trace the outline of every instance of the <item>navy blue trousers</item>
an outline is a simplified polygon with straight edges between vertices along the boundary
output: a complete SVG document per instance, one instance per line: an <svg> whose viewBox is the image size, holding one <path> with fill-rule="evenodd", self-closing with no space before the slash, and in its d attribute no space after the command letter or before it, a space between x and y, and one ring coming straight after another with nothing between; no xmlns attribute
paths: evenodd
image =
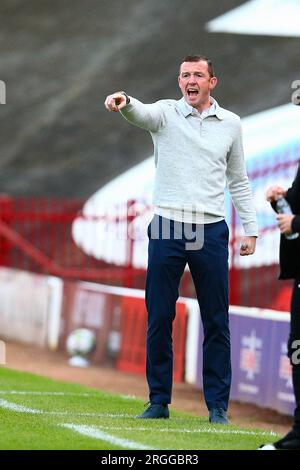
<svg viewBox="0 0 300 470"><path fill-rule="evenodd" d="M296 350L300 348L294 349L293 346L293 342L300 339L300 278L294 281L294 286L291 301L291 310L290 333L288 343L288 355L291 361L292 368L292 372L293 386L296 404L296 407L294 411L294 424L293 429L300 433L300 371L299 354ZM296 363L292 360L294 352L296 355Z"/></svg>
<svg viewBox="0 0 300 470"><path fill-rule="evenodd" d="M225 221L202 225L204 240L202 248L192 249L187 249L187 243L192 242L190 232L196 228L196 224L183 224L191 227L186 236L181 223L166 219L156 214L148 228L149 245L148 250L148 266L146 284L146 305L148 313L147 348L147 356L146 371L149 388L149 398L151 403L166 404L171 403L173 369L172 324L175 317L175 305L179 295L179 284L187 262L188 263L195 287L203 324L204 335L203 350L203 386L205 399L208 410L219 406L227 411L231 380L230 339L228 311L229 306L228 295L228 227ZM170 228L170 236L163 236L162 227L166 221Z"/></svg>

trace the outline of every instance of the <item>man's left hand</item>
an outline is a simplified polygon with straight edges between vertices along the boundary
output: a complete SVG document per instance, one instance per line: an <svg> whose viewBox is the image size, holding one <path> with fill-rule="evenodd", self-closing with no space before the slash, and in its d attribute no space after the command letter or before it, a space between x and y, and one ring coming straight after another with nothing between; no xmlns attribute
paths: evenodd
<svg viewBox="0 0 300 470"><path fill-rule="evenodd" d="M248 237L243 237L242 242L242 244L240 250L240 254L241 256L245 256L253 254L255 252L256 242L256 237L254 236L246 236Z"/></svg>
<svg viewBox="0 0 300 470"><path fill-rule="evenodd" d="M278 214L276 218L277 218L279 228L281 233L284 234L288 234L292 233L292 220L294 219L295 215L291 214Z"/></svg>

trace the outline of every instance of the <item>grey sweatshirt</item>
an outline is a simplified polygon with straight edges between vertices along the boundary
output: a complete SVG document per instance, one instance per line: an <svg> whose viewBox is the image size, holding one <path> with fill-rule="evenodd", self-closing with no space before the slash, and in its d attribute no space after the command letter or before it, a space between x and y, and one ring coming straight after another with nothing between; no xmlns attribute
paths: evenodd
<svg viewBox="0 0 300 470"><path fill-rule="evenodd" d="M150 132L153 140L156 171L154 190L154 204L156 208L155 212L166 217L185 222L202 221L206 224L222 220L225 216L224 199L224 191L227 183L234 205L240 217L247 236L257 236L258 230L251 189L246 172L243 150L240 118L235 114L220 107L214 98L210 108L200 113L194 108L188 105L184 98L180 100L162 100L152 104L144 104L134 98L130 97L130 102L120 113L131 123Z"/></svg>

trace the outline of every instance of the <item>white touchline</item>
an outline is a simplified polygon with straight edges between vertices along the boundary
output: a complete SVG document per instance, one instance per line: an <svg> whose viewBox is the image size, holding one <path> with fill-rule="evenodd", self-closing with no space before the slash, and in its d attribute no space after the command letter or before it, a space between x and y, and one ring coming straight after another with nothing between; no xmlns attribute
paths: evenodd
<svg viewBox="0 0 300 470"><path fill-rule="evenodd" d="M46 411L27 407L10 402L6 400L0 399L0 408L8 409L17 412L31 414L42 414L58 416L75 416L90 417L113 418L134 418L134 416L127 414L113 414L105 413L83 412L78 412L66 411L62 412L58 411Z"/></svg>
<svg viewBox="0 0 300 470"><path fill-rule="evenodd" d="M87 393L81 392L83 393L70 392L48 391L42 391L22 390L0 390L0 396L7 395L20 395L27 396L25 395L40 396L71 396L78 397L97 398L105 396L110 396L110 394L107 394L101 391L101 393ZM132 395L120 395L119 398L126 400L132 400L136 399L136 396Z"/></svg>
<svg viewBox="0 0 300 470"><path fill-rule="evenodd" d="M6 400L0 399L0 408L2 408L17 412L33 414L43 414L43 411L26 407L22 405L20 405L10 402Z"/></svg>
<svg viewBox="0 0 300 470"><path fill-rule="evenodd" d="M207 428L189 429L176 429L168 428L162 429L156 428L151 431L159 432L163 432L170 433L168 432L181 433L200 433L223 434L231 434L246 435L269 436L278 436L278 434L272 431L256 431L234 430L228 430ZM152 428L140 427L125 427L105 426L96 427L99 429L115 431L148 431Z"/></svg>
<svg viewBox="0 0 300 470"><path fill-rule="evenodd" d="M78 416L89 417L110 418L130 418L134 419L134 416L130 414L107 413L87 412L80 412L66 411L62 412L58 411L43 411L44 414L56 415L69 416Z"/></svg>
<svg viewBox="0 0 300 470"><path fill-rule="evenodd" d="M106 433L100 430L95 427L84 425L80 425L70 424L66 424L68 423L60 425L63 427L71 430L85 436L92 438L97 439L108 442L114 445L126 448L138 450L145 450L152 449L152 447L146 446L137 442L132 441L114 436Z"/></svg>
<svg viewBox="0 0 300 470"><path fill-rule="evenodd" d="M76 416L91 417L114 418L129 418L134 419L134 416L129 414L92 413L86 412L77 412L67 411L63 412L55 411L45 411L31 408L13 403L6 400L0 399L0 408L10 410L15 412L31 414L42 414L58 416ZM151 429L157 432L192 433L230 434L245 435L270 436L277 436L278 434L272 431L252 431L228 429L222 429L208 428L202 427L204 428L190 429L160 428ZM116 431L148 431L152 428L138 427L127 427L101 426L96 429L88 426L71 424L70 425L66 424L61 426L69 427L73 427L85 429L86 428L96 432L102 432L97 429L102 429ZM142 447L146 450L149 447ZM120 439L119 437L114 439Z"/></svg>
<svg viewBox="0 0 300 470"><path fill-rule="evenodd" d="M45 395L49 396L53 395L54 396L69 396L88 397L95 397L99 398L100 394L83 393L63 392L32 391L14 390L0 390L0 394L3 395L34 395L41 396Z"/></svg>
<svg viewBox="0 0 300 470"><path fill-rule="evenodd" d="M135 400L137 397L134 395L120 395L120 399L121 398L125 400Z"/></svg>

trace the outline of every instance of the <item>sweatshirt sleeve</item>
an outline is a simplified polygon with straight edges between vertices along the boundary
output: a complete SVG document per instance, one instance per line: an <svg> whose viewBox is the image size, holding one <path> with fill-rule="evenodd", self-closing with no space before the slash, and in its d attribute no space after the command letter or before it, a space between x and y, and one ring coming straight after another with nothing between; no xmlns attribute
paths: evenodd
<svg viewBox="0 0 300 470"><path fill-rule="evenodd" d="M247 236L258 236L258 227L252 192L246 170L243 147L241 126L240 119L237 120L233 141L227 159L227 167L226 174L229 190L234 206L238 213L243 225L245 234Z"/></svg>
<svg viewBox="0 0 300 470"><path fill-rule="evenodd" d="M286 198L289 203L291 206L292 212L295 214L300 215L300 165L299 165L297 173L291 188L289 188L286 194Z"/></svg>
<svg viewBox="0 0 300 470"><path fill-rule="evenodd" d="M164 115L162 106L158 103L149 104L145 104L134 98L130 96L130 103L124 108L120 111L123 117L132 124L146 130L150 132L157 132L164 124Z"/></svg>
<svg viewBox="0 0 300 470"><path fill-rule="evenodd" d="M293 233L300 232L300 215L296 215L292 221L292 231Z"/></svg>

